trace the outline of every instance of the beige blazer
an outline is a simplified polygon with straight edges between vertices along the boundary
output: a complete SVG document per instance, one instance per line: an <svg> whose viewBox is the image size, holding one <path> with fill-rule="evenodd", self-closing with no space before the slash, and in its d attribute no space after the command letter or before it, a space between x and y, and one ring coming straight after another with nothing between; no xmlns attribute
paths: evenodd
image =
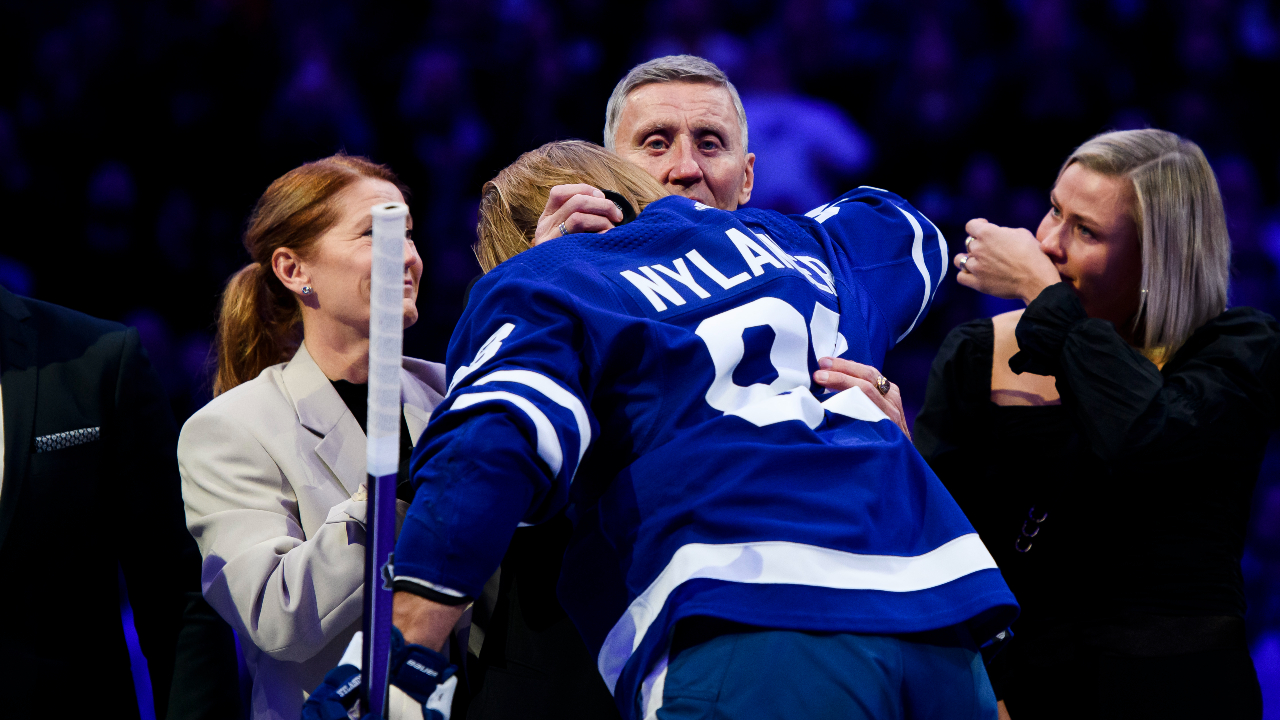
<svg viewBox="0 0 1280 720"><path fill-rule="evenodd" d="M207 600L236 630L253 679L252 717L298 719L305 697L337 663L361 619L366 505L363 492L354 498L366 478L366 437L354 417L303 345L289 362L269 367L256 378L219 396L192 416L183 426L177 450L188 526L202 552L202 589ZM416 442L446 389L444 366L405 357L401 382L405 421ZM401 518L408 506L399 501Z"/></svg>

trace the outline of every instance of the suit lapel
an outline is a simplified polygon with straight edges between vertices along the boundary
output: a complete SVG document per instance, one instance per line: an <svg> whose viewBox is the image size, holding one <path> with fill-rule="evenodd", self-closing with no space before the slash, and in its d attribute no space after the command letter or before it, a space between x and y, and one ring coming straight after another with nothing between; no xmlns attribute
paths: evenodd
<svg viewBox="0 0 1280 720"><path fill-rule="evenodd" d="M310 356L304 343L282 372L283 383L294 404L300 423L309 430L322 438L315 448L317 454L349 494L354 494L366 477L366 438L358 423L332 385Z"/></svg>
<svg viewBox="0 0 1280 720"><path fill-rule="evenodd" d="M0 394L0 401L3 405L4 476L0 489L0 546L2 546L13 519L25 475L33 440L38 370L36 332L28 310L17 297L0 286Z"/></svg>
<svg viewBox="0 0 1280 720"><path fill-rule="evenodd" d="M410 441L415 445L425 429L436 406L443 401L444 379L444 365L428 362L405 356L401 376L401 396L405 420L411 436Z"/></svg>
<svg viewBox="0 0 1280 720"><path fill-rule="evenodd" d="M430 410L423 410L412 405L406 401L403 406L403 410L407 428L410 434L410 440L411 444L416 445L417 441L421 436L427 425L431 414Z"/></svg>

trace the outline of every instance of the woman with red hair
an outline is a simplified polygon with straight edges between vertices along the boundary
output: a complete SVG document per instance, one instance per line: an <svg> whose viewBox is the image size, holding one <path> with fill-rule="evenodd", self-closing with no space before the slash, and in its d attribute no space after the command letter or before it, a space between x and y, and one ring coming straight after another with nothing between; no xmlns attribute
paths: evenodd
<svg viewBox="0 0 1280 720"><path fill-rule="evenodd" d="M214 400L192 416L183 428L178 451L189 528L203 555L202 589L209 602L237 630L253 679L253 717L298 718L307 693L336 664L361 621L365 549L365 439L368 368L372 205L404 201L404 190L390 169L358 157L338 155L300 166L271 183L253 210L243 242L253 260L228 281L219 315L218 364ZM401 456L404 461L446 388L441 365L405 357L402 375ZM411 239L404 244L404 326L417 321L416 299L423 265Z"/></svg>

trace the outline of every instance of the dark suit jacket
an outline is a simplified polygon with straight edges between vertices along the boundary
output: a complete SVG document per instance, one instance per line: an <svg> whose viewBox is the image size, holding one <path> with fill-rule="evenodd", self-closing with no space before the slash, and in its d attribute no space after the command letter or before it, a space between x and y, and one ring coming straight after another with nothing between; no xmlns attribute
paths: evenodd
<svg viewBox="0 0 1280 720"><path fill-rule="evenodd" d="M548 522L516 530L502 563L496 598L484 597L477 601L474 620L484 633L480 658L468 666L472 697L466 720L501 720L514 717L529 720L572 718L576 720L619 720L621 715L597 668L596 661L560 604L556 591L564 554L572 533L571 521L562 513Z"/></svg>
<svg viewBox="0 0 1280 720"><path fill-rule="evenodd" d="M234 645L229 631L199 596L199 553L185 526L176 458L176 430L167 400L134 330L50 304L16 296L0 286L0 397L3 405L4 473L0 493L0 674L9 690L0 713L17 717L137 716L136 696L120 616L119 572L123 571L142 649L146 655L158 718L235 717L239 711Z"/></svg>

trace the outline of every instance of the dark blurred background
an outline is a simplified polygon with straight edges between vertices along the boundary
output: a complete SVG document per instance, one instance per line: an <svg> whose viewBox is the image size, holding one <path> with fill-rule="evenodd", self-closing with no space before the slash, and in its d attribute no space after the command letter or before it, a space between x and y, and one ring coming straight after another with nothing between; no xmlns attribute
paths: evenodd
<svg viewBox="0 0 1280 720"><path fill-rule="evenodd" d="M641 4L583 0L477 0L411 3L263 0L44 2L0 1L0 283L17 292L137 326L168 391L179 423L209 399L212 335L218 297L226 278L248 260L239 238L252 203L272 179L300 163L344 150L390 164L412 188L416 235L426 265L419 323L406 334L406 353L441 360L467 283L479 271L471 252L479 186L519 154L546 141L575 137L600 142L605 102L615 82L633 65L657 55L688 52L706 56L727 70L746 102L758 181L751 205L801 213L860 183L900 192L935 221L957 252L971 217L1035 229L1060 162L1074 146L1099 131L1155 126L1181 133L1202 145L1219 177L1235 247L1231 303L1280 312L1280 137L1272 105L1280 87L1280 4L1275 0L1000 0L989 2L866 0L663 0ZM1280 718L1280 442L1274 436L1255 499L1245 570L1250 603L1249 632L1270 718ZM929 364L946 331L965 320L1011 308L946 280L928 319L891 355L884 372L901 385L909 417L921 402Z"/></svg>

